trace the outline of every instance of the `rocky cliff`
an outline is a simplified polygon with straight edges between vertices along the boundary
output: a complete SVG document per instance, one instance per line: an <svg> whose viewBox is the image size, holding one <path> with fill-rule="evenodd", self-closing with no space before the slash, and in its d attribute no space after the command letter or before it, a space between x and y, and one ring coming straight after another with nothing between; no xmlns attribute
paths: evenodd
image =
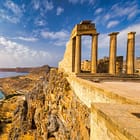
<svg viewBox="0 0 140 140"><path fill-rule="evenodd" d="M12 124L8 132L8 140L26 140L24 139L31 140L88 140L90 131L89 122L89 109L84 105L80 101L72 91L68 82L65 75L61 72L56 69L52 69L49 73L45 75L36 82L34 87L31 91L27 93L23 99L19 101L17 106L14 110L13 108Z"/></svg>

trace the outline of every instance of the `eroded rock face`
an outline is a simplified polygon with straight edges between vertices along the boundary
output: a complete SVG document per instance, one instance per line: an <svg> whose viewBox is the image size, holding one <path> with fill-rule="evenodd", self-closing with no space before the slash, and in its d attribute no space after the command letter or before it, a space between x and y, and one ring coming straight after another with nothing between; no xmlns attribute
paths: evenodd
<svg viewBox="0 0 140 140"><path fill-rule="evenodd" d="M52 69L49 74L44 77L38 81L35 88L30 93L26 94L26 98L25 101L20 102L20 103L16 110L15 111L12 125L12 129L10 131L9 136L9 140L23 140L27 139L34 140L88 140L90 131L89 124L89 109L79 101L79 100L75 95L71 89L67 80L64 74L59 72L55 69Z"/></svg>

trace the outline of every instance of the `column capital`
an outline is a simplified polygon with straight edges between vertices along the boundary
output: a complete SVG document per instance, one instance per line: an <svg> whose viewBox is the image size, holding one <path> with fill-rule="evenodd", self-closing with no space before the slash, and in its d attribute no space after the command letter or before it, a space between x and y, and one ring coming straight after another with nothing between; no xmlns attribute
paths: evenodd
<svg viewBox="0 0 140 140"><path fill-rule="evenodd" d="M135 36L136 32L128 32L128 34L134 34Z"/></svg>
<svg viewBox="0 0 140 140"><path fill-rule="evenodd" d="M101 33L93 33L92 36L97 36Z"/></svg>
<svg viewBox="0 0 140 140"><path fill-rule="evenodd" d="M129 32L128 35L128 39L132 39L136 37L135 36L136 32Z"/></svg>
<svg viewBox="0 0 140 140"><path fill-rule="evenodd" d="M120 33L118 32L113 32L109 34L107 35L109 36L118 35Z"/></svg>

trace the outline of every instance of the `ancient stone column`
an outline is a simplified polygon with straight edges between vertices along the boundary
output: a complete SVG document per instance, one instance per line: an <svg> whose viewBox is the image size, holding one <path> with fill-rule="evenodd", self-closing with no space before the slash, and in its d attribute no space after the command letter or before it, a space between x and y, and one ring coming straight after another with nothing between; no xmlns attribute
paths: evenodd
<svg viewBox="0 0 140 140"><path fill-rule="evenodd" d="M99 33L95 34L92 36L92 42L91 55L91 73L97 73L97 62L98 48L98 37Z"/></svg>
<svg viewBox="0 0 140 140"><path fill-rule="evenodd" d="M109 33L110 39L110 46L109 61L109 73L111 74L115 74L116 72L116 57L117 43L117 34L119 34L119 32L114 32L110 34Z"/></svg>
<svg viewBox="0 0 140 140"><path fill-rule="evenodd" d="M127 47L127 51L126 66L126 73L129 74L134 74L134 65L135 51L135 36L136 32L129 32L128 35Z"/></svg>
<svg viewBox="0 0 140 140"><path fill-rule="evenodd" d="M81 71L81 36L77 35L76 38L76 42L75 55L75 73L80 73Z"/></svg>
<svg viewBox="0 0 140 140"><path fill-rule="evenodd" d="M75 37L71 39L72 43L72 72L75 72L75 55L76 41L76 37Z"/></svg>

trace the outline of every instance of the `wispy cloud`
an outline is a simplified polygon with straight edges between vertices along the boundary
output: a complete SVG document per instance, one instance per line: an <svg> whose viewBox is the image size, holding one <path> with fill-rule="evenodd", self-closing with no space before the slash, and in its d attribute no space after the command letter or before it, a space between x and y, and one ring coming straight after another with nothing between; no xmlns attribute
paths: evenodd
<svg viewBox="0 0 140 140"><path fill-rule="evenodd" d="M41 51L31 49L31 48L17 43L9 40L4 37L1 36L0 39L0 67L9 67L26 66L34 66L47 64L51 64L55 56L51 55L49 52L43 51L39 50Z"/></svg>
<svg viewBox="0 0 140 140"><path fill-rule="evenodd" d="M138 2L135 0L131 2L126 1L124 2L121 1L116 3L110 7L109 7L106 9L101 9L103 8L99 9L101 8L96 9L95 13L95 17L94 22L95 20L98 24L98 22L103 21L99 24L105 25L108 25L108 29L113 23L114 26L114 22L111 21L114 21L119 20L119 22L123 22L124 20L126 21L133 20L133 18L135 18L139 13L140 15L140 11ZM101 11L105 10L104 11L104 12ZM117 23L116 21L115 24Z"/></svg>
<svg viewBox="0 0 140 140"><path fill-rule="evenodd" d="M17 23L20 21L19 17L9 15L5 10L0 9L0 17L1 19L9 22L12 23L16 24Z"/></svg>
<svg viewBox="0 0 140 140"><path fill-rule="evenodd" d="M7 0L5 4L5 7L9 9L16 15L20 15L22 12L19 6L12 1L11 0Z"/></svg>
<svg viewBox="0 0 140 140"><path fill-rule="evenodd" d="M36 18L34 22L35 25L40 26L44 26L48 23L43 19L39 18Z"/></svg>
<svg viewBox="0 0 140 140"><path fill-rule="evenodd" d="M37 10L40 8L40 1L38 0L32 0L32 4L34 9Z"/></svg>
<svg viewBox="0 0 140 140"><path fill-rule="evenodd" d="M54 7L53 2L52 1L44 0L41 1L37 0L32 0L32 4L34 9L36 10L40 10L44 9L46 11L52 10Z"/></svg>
<svg viewBox="0 0 140 140"><path fill-rule="evenodd" d="M79 1L77 0L69 0L70 3L75 4Z"/></svg>
<svg viewBox="0 0 140 140"><path fill-rule="evenodd" d="M53 3L51 2L53 1L48 2L50 1L46 0L44 2L45 9L48 11L48 10L52 10L54 7Z"/></svg>
<svg viewBox="0 0 140 140"><path fill-rule="evenodd" d="M96 15L101 13L103 10L103 8L99 8L97 9L96 9L94 14Z"/></svg>
<svg viewBox="0 0 140 140"><path fill-rule="evenodd" d="M105 16L104 14L104 18L107 20L118 17L126 17L128 20L134 17L139 13L140 13L140 10L137 3L135 1L133 2L129 3L131 2L126 2L122 4L121 2L113 5L109 11Z"/></svg>
<svg viewBox="0 0 140 140"><path fill-rule="evenodd" d="M59 16L60 15L64 12L64 9L60 7L57 7L56 14L57 15Z"/></svg>
<svg viewBox="0 0 140 140"><path fill-rule="evenodd" d="M140 36L140 24L135 24L133 25L132 25L124 29L119 31L119 33L117 37L117 47L118 55L122 55L125 56L126 54L127 40L127 36L128 32L132 32L132 31L136 32L135 44L136 48L135 47L136 51L135 51L137 56L140 56L140 52L139 54L140 48L140 42L139 44ZM99 37L99 42L98 40L99 44L98 42L99 49L103 49L104 51L104 53L102 51L102 56L106 56L104 54L105 52L106 50L109 51L109 43L110 39L108 35L108 33L106 34L100 34ZM109 52L108 52L105 53L109 55Z"/></svg>
<svg viewBox="0 0 140 140"><path fill-rule="evenodd" d="M123 5L120 3L116 3L118 4L113 5L111 9L113 11L112 15L113 13L113 16L121 16L119 17L124 16L126 16L128 20L129 19L130 19L136 16L139 12L138 6L136 2L135 4L135 0L134 2L129 3L131 2L127 2Z"/></svg>
<svg viewBox="0 0 140 140"><path fill-rule="evenodd" d="M1 8L0 11L0 18L3 20L13 23L15 23L15 24L20 22L20 18L22 17L23 11L22 12L23 8L23 7L18 6L17 4L10 0L6 0L4 4L3 4L5 8Z"/></svg>
<svg viewBox="0 0 140 140"><path fill-rule="evenodd" d="M107 24L107 28L110 28L115 26L119 24L119 21L115 20L116 21L111 21Z"/></svg>
<svg viewBox="0 0 140 140"><path fill-rule="evenodd" d="M89 3L90 4L94 4L96 0L69 0L70 3L75 4L79 3L82 4L85 2Z"/></svg>
<svg viewBox="0 0 140 140"><path fill-rule="evenodd" d="M40 33L42 37L48 40L49 40L49 43L50 41L53 46L61 46L61 47L66 45L66 44L69 39L69 32L65 30L61 30L57 32L44 31L40 31L42 32Z"/></svg>
<svg viewBox="0 0 140 140"><path fill-rule="evenodd" d="M17 39L29 42L35 42L39 39L32 37L24 37L20 36L13 39Z"/></svg>
<svg viewBox="0 0 140 140"><path fill-rule="evenodd" d="M61 39L68 38L69 35L68 31L64 30L63 30L56 32L42 31L41 33L42 37L49 39Z"/></svg>

